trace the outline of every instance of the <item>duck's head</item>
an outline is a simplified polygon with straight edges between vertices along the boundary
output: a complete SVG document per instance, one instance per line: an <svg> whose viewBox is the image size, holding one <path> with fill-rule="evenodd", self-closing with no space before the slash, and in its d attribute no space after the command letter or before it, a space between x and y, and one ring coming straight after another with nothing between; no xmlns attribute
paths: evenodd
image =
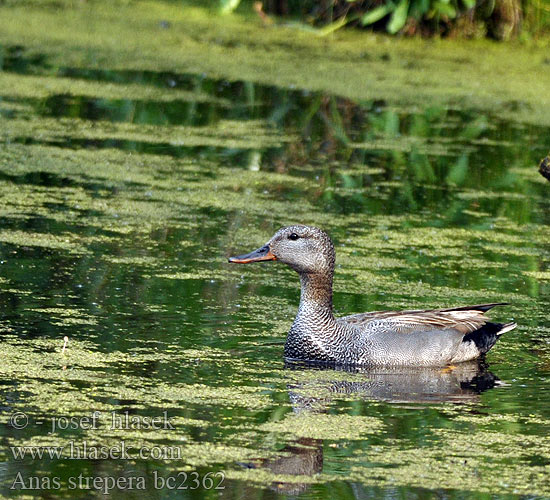
<svg viewBox="0 0 550 500"><path fill-rule="evenodd" d="M247 263L276 260L285 263L301 274L332 274L334 270L335 256L334 247L330 238L325 232L318 228L309 226L296 225L280 229L264 246L248 254L228 258L230 263Z"/></svg>

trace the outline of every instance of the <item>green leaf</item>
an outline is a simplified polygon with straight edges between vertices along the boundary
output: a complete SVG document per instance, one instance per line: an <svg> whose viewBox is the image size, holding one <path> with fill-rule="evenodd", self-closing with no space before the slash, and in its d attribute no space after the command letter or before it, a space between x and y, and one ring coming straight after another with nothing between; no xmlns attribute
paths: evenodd
<svg viewBox="0 0 550 500"><path fill-rule="evenodd" d="M458 186L463 185L467 178L468 172L468 163L469 163L467 155L462 155L457 161L450 169L448 174L446 178L446 183L452 185L456 185Z"/></svg>
<svg viewBox="0 0 550 500"><path fill-rule="evenodd" d="M474 8L476 4L476 0L462 0L463 4L467 7L466 8L470 9Z"/></svg>
<svg viewBox="0 0 550 500"><path fill-rule="evenodd" d="M486 115L480 115L474 120L466 126L460 134L461 137L468 140L478 139L482 134L488 127L488 121Z"/></svg>
<svg viewBox="0 0 550 500"><path fill-rule="evenodd" d="M409 7L409 0L401 0L393 12L391 17L387 25L387 30L390 34L394 34L398 32L405 24L407 20Z"/></svg>
<svg viewBox="0 0 550 500"><path fill-rule="evenodd" d="M333 98L331 98L330 103L330 118L328 124L335 136L345 145L347 145L351 142L346 133L342 117L338 109L336 100Z"/></svg>
<svg viewBox="0 0 550 500"><path fill-rule="evenodd" d="M361 24L366 25L373 24L387 15L395 9L395 5L391 2L384 5L375 8L367 12L361 19Z"/></svg>
<svg viewBox="0 0 550 500"><path fill-rule="evenodd" d="M400 118L398 114L394 111L389 110L383 113L384 119L384 134L388 137L396 137L399 135L400 127Z"/></svg>
<svg viewBox="0 0 550 500"><path fill-rule="evenodd" d="M434 4L434 9L437 14L446 16L450 18L455 18L456 16L456 12L455 8L451 5L440 1Z"/></svg>
<svg viewBox="0 0 550 500"><path fill-rule="evenodd" d="M344 26L353 19L348 19L344 17L327 25L320 29L319 29L317 34L320 36L325 36L339 29Z"/></svg>
<svg viewBox="0 0 550 500"><path fill-rule="evenodd" d="M430 10L431 4L431 0L415 0L410 6L409 13L409 17L413 17L415 19L419 20Z"/></svg>
<svg viewBox="0 0 550 500"><path fill-rule="evenodd" d="M240 0L219 0L220 10L221 14L226 14L232 12L236 9L240 2Z"/></svg>

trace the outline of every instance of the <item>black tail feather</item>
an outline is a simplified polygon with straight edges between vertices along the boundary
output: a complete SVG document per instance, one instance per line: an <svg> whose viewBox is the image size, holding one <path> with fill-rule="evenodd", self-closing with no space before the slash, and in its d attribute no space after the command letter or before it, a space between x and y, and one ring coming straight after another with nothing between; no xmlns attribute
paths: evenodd
<svg viewBox="0 0 550 500"><path fill-rule="evenodd" d="M474 305L469 306L455 307L442 310L445 311L459 311L476 310L484 312L488 311L494 307L499 306L509 305L509 303L501 302L503 303L494 303Z"/></svg>
<svg viewBox="0 0 550 500"><path fill-rule="evenodd" d="M480 328L464 336L463 342L473 341L480 352L483 354L489 351L494 346L500 335L516 327L516 323L508 323L504 324L500 323L494 323L488 322Z"/></svg>

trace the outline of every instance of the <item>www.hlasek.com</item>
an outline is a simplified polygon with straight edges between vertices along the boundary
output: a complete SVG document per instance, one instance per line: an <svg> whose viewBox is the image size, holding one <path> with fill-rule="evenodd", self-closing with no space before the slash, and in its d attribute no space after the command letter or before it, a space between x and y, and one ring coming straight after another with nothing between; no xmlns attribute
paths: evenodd
<svg viewBox="0 0 550 500"><path fill-rule="evenodd" d="M135 447L128 447L123 439L116 444L111 446L97 445L89 445L86 440L80 441L70 440L67 445L59 446L10 446L11 454L14 460L23 460L27 459L38 460L44 459L57 460L63 459L74 460L132 460L136 459L145 460L149 459L160 460L182 460L185 458L184 451L180 446L160 445Z"/></svg>

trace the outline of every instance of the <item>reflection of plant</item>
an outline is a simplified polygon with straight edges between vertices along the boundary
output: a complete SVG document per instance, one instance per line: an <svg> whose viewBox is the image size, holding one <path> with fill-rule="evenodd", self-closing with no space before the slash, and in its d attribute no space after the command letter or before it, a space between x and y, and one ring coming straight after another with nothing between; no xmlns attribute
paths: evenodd
<svg viewBox="0 0 550 500"><path fill-rule="evenodd" d="M317 192L319 201L335 210L356 211L381 210L382 204L395 213L437 202L459 215L464 206L474 203L473 198L447 203L458 190L481 190L489 188L521 193L525 190L525 182L508 167L519 164L532 164L540 159L538 152L525 148L510 149L510 144L519 144L522 131L509 124L498 123L473 111L462 111L433 106L414 111L386 106L385 102L375 100L356 102L337 96L242 82L219 81L200 76L165 73L99 70L64 68L63 76L86 80L138 84L174 88L188 92L183 100L162 101L135 99L103 99L62 95L50 97L41 104L40 112L47 115L70 116L80 119L189 127L198 137L223 129L226 123L271 123L276 140L252 147L220 141L194 146L173 143L151 144L146 141L110 139L93 143L94 147L110 147L184 157L190 155L252 170L274 170L281 173L311 172L320 188ZM543 143L547 135L547 129L530 131L535 143Z"/></svg>

